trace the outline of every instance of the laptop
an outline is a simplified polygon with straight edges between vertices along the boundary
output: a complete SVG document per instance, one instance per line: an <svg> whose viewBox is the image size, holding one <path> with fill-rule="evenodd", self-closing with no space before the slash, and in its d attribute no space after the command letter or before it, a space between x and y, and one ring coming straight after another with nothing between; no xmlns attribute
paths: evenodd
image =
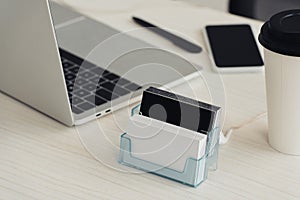
<svg viewBox="0 0 300 200"><path fill-rule="evenodd" d="M181 83L183 78L192 77L198 71L186 61L162 49L157 48L152 45L117 30L107 25L87 17L68 8L47 0L0 0L0 90L4 93L59 121L68 126L78 125L108 114L138 100L143 89L152 84L160 86L173 86Z"/></svg>

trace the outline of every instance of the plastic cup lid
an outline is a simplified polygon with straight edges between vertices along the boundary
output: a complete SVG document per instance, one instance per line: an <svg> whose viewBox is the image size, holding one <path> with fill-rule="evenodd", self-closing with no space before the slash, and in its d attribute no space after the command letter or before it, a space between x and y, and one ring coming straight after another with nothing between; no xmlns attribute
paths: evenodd
<svg viewBox="0 0 300 200"><path fill-rule="evenodd" d="M296 9L294 10L290 10L281 12L271 17L269 21L268 21L262 26L259 38L260 43L266 48L274 52L279 53L284 55L295 56L300 56L300 9Z"/></svg>

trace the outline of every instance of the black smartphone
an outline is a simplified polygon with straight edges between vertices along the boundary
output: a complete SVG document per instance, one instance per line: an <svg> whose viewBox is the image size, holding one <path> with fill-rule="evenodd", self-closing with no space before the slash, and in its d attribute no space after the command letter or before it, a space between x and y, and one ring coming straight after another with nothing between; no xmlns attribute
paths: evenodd
<svg viewBox="0 0 300 200"><path fill-rule="evenodd" d="M264 65L262 57L252 30L250 25L244 24L236 24L234 25L222 25L206 26L204 33L207 44L209 48L209 53L211 56L214 70L221 72L239 72L260 71Z"/></svg>

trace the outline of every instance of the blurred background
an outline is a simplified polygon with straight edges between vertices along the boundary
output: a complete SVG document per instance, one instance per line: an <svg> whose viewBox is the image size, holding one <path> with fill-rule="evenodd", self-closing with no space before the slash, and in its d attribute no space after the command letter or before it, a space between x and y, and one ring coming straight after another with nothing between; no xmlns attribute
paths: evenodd
<svg viewBox="0 0 300 200"><path fill-rule="evenodd" d="M294 9L300 9L300 0L183 0L195 5L204 6L228 12L239 15L256 19L264 21L268 20L272 15L279 12L283 10Z"/></svg>
<svg viewBox="0 0 300 200"><path fill-rule="evenodd" d="M229 0L182 0L188 2L189 2L189 3L201 6L204 6L212 8L219 10L226 11L228 11ZM242 1L248 1L246 0L239 0ZM180 1L178 0L173 0L176 1Z"/></svg>

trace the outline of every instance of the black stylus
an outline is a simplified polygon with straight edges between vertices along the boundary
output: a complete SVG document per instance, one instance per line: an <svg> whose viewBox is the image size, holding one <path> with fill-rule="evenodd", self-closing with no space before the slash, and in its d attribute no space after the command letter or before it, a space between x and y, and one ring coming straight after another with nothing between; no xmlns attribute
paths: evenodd
<svg viewBox="0 0 300 200"><path fill-rule="evenodd" d="M137 17L132 17L133 20L138 24L144 27L150 27L149 31L150 30L156 33L172 42L175 45L189 52L194 53L200 53L202 50L203 49L199 46L188 41L181 37L175 35L169 32L168 32L161 28L157 26L143 20Z"/></svg>

